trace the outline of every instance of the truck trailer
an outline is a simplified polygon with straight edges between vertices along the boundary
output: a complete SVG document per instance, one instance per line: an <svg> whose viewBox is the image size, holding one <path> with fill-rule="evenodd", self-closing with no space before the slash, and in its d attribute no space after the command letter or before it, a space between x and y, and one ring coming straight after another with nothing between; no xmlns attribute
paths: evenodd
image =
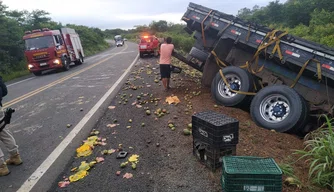
<svg viewBox="0 0 334 192"><path fill-rule="evenodd" d="M70 69L71 62L73 62L77 65L83 64L84 60L84 53L80 38L74 29L68 28L62 28L59 30L50 30L47 28L43 28L25 32L23 39L25 42L25 54L28 64L28 68L30 72L37 76L41 75L43 71L53 69L60 69L66 71Z"/></svg>
<svg viewBox="0 0 334 192"><path fill-rule="evenodd" d="M197 40L186 58L177 53L173 53L175 57L202 72L202 85L210 87L212 97L218 104L229 107L239 107L249 109L252 119L258 126L279 132L286 132L300 134L304 134L310 131L308 124L310 117L320 117L323 113L333 117L334 109L334 49L294 36L283 31L273 29L254 23L249 22L228 14L190 2L182 18L186 23L185 31Z"/></svg>

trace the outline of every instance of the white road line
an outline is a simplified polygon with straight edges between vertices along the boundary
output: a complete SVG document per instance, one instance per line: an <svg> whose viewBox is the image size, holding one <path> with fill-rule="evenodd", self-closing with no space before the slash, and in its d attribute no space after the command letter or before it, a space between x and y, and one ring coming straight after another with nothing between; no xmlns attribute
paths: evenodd
<svg viewBox="0 0 334 192"><path fill-rule="evenodd" d="M6 86L8 87L24 82L35 78L37 77L31 77L26 79L10 84Z"/></svg>
<svg viewBox="0 0 334 192"><path fill-rule="evenodd" d="M139 55L138 53L135 59L122 75L116 82L104 95L95 105L82 119L73 129L66 137L56 148L44 161L35 171L23 184L18 191L19 192L27 192L31 190L36 184L39 180L47 171L56 160L66 148L72 141L75 137L82 129L84 126L93 115L100 107L103 103L110 95L120 83L131 69L137 60L138 60Z"/></svg>

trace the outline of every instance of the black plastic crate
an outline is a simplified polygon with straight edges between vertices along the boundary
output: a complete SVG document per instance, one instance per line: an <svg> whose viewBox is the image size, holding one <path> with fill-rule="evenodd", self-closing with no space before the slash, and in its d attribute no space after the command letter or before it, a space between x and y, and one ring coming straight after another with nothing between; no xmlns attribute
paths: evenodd
<svg viewBox="0 0 334 192"><path fill-rule="evenodd" d="M222 175L221 180L222 188L224 192L237 192L246 191L269 192L282 192L282 171L276 163L273 158L266 158L247 156L235 156L231 157L226 155L223 159Z"/></svg>
<svg viewBox="0 0 334 192"><path fill-rule="evenodd" d="M218 168L222 167L223 157L226 156L232 156L236 155L236 145L220 148L214 148L207 144L194 139L193 144L193 153L194 155L198 160L212 171L214 171Z"/></svg>
<svg viewBox="0 0 334 192"><path fill-rule="evenodd" d="M239 134L239 122L238 120L225 115L216 113L212 111L205 111L203 112L197 113L192 116L192 130L193 138L202 142L208 144L214 148L226 147L231 146L238 144Z"/></svg>

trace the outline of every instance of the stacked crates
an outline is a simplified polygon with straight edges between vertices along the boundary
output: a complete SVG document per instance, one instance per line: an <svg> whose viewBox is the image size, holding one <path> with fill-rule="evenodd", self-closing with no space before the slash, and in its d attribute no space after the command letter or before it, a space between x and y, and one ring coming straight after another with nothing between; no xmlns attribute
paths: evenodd
<svg viewBox="0 0 334 192"><path fill-rule="evenodd" d="M223 156L230 155L236 155L236 145L238 144L239 132L239 121L235 119L222 114L219 114L212 111L205 111L192 115L192 124L193 146L193 153L197 159L208 167L213 171L222 166L222 161Z"/></svg>
<svg viewBox="0 0 334 192"><path fill-rule="evenodd" d="M223 159L223 168L221 180L222 188L224 192L242 192L246 191L263 192L282 192L282 172L281 170L272 158L248 157L229 156L225 156Z"/></svg>

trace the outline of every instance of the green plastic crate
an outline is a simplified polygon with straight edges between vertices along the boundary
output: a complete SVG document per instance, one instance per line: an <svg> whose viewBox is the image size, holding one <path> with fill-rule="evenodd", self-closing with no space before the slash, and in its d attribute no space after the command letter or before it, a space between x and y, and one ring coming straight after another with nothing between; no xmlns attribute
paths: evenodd
<svg viewBox="0 0 334 192"><path fill-rule="evenodd" d="M249 157L241 156L223 156L223 170L221 180L222 188L224 192L243 192L247 191L260 192L282 192L282 172L281 170L272 158Z"/></svg>

